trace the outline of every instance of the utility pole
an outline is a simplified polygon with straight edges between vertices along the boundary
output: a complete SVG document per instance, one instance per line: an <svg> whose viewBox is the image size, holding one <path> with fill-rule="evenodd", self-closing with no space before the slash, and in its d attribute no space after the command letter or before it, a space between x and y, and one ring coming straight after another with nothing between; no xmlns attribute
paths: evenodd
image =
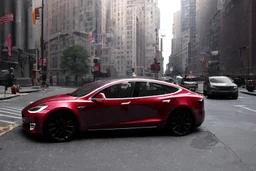
<svg viewBox="0 0 256 171"><path fill-rule="evenodd" d="M42 86L47 86L46 82L47 76L47 59L46 62L46 66L43 65L44 61L44 57L45 59L44 54L44 0L42 0L41 13L41 60L42 64L41 62L42 76Z"/></svg>

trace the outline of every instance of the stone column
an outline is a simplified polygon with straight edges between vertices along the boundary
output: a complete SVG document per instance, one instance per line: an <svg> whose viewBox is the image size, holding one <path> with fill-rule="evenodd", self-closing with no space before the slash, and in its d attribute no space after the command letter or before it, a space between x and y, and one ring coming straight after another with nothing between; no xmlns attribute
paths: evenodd
<svg viewBox="0 0 256 171"><path fill-rule="evenodd" d="M32 9L36 7L35 1L34 3L32 0L29 0L28 4L27 13L27 17L28 21L27 19L28 23L27 21L28 37L28 49L35 49L35 25L32 24Z"/></svg>
<svg viewBox="0 0 256 171"><path fill-rule="evenodd" d="M25 45L25 34L26 36L25 29L25 15L24 0L15 0L14 5L16 10L15 19L15 26L16 24L15 30L15 34L16 46L21 49L24 50L26 46Z"/></svg>

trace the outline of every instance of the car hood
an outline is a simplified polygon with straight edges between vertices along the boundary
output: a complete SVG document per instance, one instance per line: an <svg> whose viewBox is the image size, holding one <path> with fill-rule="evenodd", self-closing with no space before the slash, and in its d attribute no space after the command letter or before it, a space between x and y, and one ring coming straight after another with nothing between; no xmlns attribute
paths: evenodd
<svg viewBox="0 0 256 171"><path fill-rule="evenodd" d="M65 95L67 94L59 94L61 95L56 95L44 98L41 99L34 102L30 104L30 106L34 106L39 105L50 102L55 101L62 101L71 100L75 100L76 98L76 97Z"/></svg>
<svg viewBox="0 0 256 171"><path fill-rule="evenodd" d="M232 83L211 83L212 86L222 87L231 86L236 86L236 84Z"/></svg>

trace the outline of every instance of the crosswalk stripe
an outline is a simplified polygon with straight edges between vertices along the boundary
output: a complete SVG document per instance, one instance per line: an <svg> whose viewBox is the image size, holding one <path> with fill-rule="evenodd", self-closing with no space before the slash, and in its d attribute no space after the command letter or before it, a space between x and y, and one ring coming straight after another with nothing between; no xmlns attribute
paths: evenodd
<svg viewBox="0 0 256 171"><path fill-rule="evenodd" d="M23 110L18 110L7 108L0 108L0 112L2 110L16 112L21 112Z"/></svg>
<svg viewBox="0 0 256 171"><path fill-rule="evenodd" d="M16 110L20 110L20 111L24 109L21 107L7 107L5 108ZM2 109L1 107L0 110Z"/></svg>
<svg viewBox="0 0 256 171"><path fill-rule="evenodd" d="M1 112L0 110L0 114L11 114L12 115L21 116L21 113L19 111L18 113L14 112L6 111L2 110Z"/></svg>
<svg viewBox="0 0 256 171"><path fill-rule="evenodd" d="M4 120L0 120L0 122L2 122L10 124L14 124L16 122L12 122Z"/></svg>
<svg viewBox="0 0 256 171"><path fill-rule="evenodd" d="M21 119L21 117L19 117L7 115L0 114L0 116L13 118L17 119Z"/></svg>

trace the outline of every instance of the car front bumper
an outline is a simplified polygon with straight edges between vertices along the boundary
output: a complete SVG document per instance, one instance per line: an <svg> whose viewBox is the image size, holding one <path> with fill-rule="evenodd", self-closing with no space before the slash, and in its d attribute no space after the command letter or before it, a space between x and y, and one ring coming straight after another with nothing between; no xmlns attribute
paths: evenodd
<svg viewBox="0 0 256 171"><path fill-rule="evenodd" d="M43 123L46 115L46 111L44 111L37 113L30 113L27 111L22 111L22 126L25 131L34 134L43 135Z"/></svg>
<svg viewBox="0 0 256 171"><path fill-rule="evenodd" d="M238 94L238 90L237 89L235 90L218 90L212 89L209 91L209 95L213 95L226 96L237 96Z"/></svg>

